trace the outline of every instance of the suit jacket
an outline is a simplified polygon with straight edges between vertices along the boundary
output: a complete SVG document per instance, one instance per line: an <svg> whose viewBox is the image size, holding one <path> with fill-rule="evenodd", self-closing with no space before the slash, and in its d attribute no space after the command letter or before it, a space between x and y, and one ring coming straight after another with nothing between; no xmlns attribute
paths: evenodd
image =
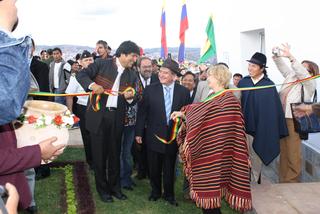
<svg viewBox="0 0 320 214"><path fill-rule="evenodd" d="M61 65L60 67L58 77L59 75L59 92L64 93L67 87L67 82L70 78L71 74L69 72L65 72L63 69L65 63L62 59ZM49 87L52 92L54 91L54 71L55 63L53 60L50 64L49 69Z"/></svg>
<svg viewBox="0 0 320 214"><path fill-rule="evenodd" d="M170 120L169 127L167 124L164 100L163 87L161 83L154 83L156 84L149 85L144 91L142 99L138 109L138 113L136 127L136 136L144 136L145 136L145 141L147 144L147 148L153 151L161 153L174 154L177 152L177 146L176 142L169 145L164 144L158 140L155 136L156 135L163 138L170 139L170 132L172 129L172 120ZM182 107L190 103L190 92L184 87L180 85L175 83L173 94L173 100L171 112L175 111L179 111ZM143 135L145 130L145 135L144 135Z"/></svg>
<svg viewBox="0 0 320 214"><path fill-rule="evenodd" d="M89 67L80 72L76 73L76 79L86 91L90 91L89 89L89 85L94 82L100 85L105 89L111 89L118 74L118 70L115 59L97 59L94 63L89 65ZM99 129L103 116L108 97L108 95L102 94L100 102L101 109L96 112L93 110L89 98L88 103L88 107L86 115L86 127L90 132L97 133ZM118 98L116 116L117 114L117 124L118 130L117 136L121 135L124 124L125 113L127 105L133 105L137 102L137 98L130 104L125 100L124 95L119 95ZM125 69L122 74L120 78L120 85L119 90L122 91L126 88L130 86L136 89L137 77L134 71L130 69ZM95 104L96 97L97 96L93 96L93 101Z"/></svg>
<svg viewBox="0 0 320 214"><path fill-rule="evenodd" d="M208 85L207 81L200 81L198 84L195 95L193 102L195 103L200 102L203 100L208 97L210 89Z"/></svg>
<svg viewBox="0 0 320 214"><path fill-rule="evenodd" d="M15 134L13 128L11 124L8 124L0 126L0 185L4 185L5 183L9 182L16 186L20 197L19 203L19 207L26 208L30 206L31 198L30 190L23 170L33 168L40 165L41 161L41 153L39 145L29 146L21 148L17 148L17 144Z"/></svg>
<svg viewBox="0 0 320 214"><path fill-rule="evenodd" d="M30 69L37 82L39 86L39 90L42 92L50 92L49 85L49 67L45 63L38 60L34 57L33 57L31 62ZM49 100L48 99L48 97L35 97L35 99Z"/></svg>

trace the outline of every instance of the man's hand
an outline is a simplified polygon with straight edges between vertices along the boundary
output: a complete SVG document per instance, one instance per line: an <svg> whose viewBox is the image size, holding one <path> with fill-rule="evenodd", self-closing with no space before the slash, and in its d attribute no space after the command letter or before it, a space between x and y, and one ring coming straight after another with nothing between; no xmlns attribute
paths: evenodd
<svg viewBox="0 0 320 214"><path fill-rule="evenodd" d="M57 139L57 137L51 137L51 138L41 141L39 144L41 152L41 157L44 161L48 160L52 160L62 153L61 149L65 147L66 145L61 144L56 146L51 143L55 142Z"/></svg>
<svg viewBox="0 0 320 214"><path fill-rule="evenodd" d="M140 136L136 136L135 139L138 144L142 144L142 137Z"/></svg>
<svg viewBox="0 0 320 214"><path fill-rule="evenodd" d="M104 92L104 88L101 86L95 83L91 86L91 90L96 94L102 94Z"/></svg>
<svg viewBox="0 0 320 214"><path fill-rule="evenodd" d="M124 94L124 98L127 100L133 99L134 95L133 91L131 90L127 91L125 91Z"/></svg>
<svg viewBox="0 0 320 214"><path fill-rule="evenodd" d="M8 212L8 214L17 214L17 210L19 199L19 195L15 186L9 183L7 183L6 182L5 187L8 193L8 197L9 196L7 200L6 205L5 205Z"/></svg>

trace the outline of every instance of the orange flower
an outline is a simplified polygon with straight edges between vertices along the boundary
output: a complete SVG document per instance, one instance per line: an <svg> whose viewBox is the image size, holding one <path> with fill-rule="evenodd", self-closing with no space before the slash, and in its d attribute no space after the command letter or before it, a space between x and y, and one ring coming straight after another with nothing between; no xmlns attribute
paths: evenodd
<svg viewBox="0 0 320 214"><path fill-rule="evenodd" d="M56 115L54 119L54 124L58 126L62 125L63 121L62 122L62 117L60 115Z"/></svg>
<svg viewBox="0 0 320 214"><path fill-rule="evenodd" d="M77 116L73 116L74 124L78 123L80 120Z"/></svg>
<svg viewBox="0 0 320 214"><path fill-rule="evenodd" d="M37 120L37 118L32 115L31 115L27 117L27 120L29 124L35 123Z"/></svg>

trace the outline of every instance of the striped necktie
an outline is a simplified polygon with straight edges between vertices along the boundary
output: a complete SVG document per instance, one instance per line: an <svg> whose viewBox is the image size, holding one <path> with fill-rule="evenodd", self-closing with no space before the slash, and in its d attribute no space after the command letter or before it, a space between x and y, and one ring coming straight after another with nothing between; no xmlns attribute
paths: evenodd
<svg viewBox="0 0 320 214"><path fill-rule="evenodd" d="M164 87L165 89L165 94L164 98L165 102L165 107L166 113L167 125L169 124L171 111L172 104L171 101L171 88L166 86Z"/></svg>

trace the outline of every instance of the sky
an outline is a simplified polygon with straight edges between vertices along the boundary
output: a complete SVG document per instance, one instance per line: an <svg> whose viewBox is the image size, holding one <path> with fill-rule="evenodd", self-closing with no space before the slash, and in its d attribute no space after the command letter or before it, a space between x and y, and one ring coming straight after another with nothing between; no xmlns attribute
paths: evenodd
<svg viewBox="0 0 320 214"><path fill-rule="evenodd" d="M96 42L101 39L106 40L112 48L116 48L122 41L131 40L135 42L143 48L155 48L160 47L161 31L160 25L161 11L164 0L56 0L19 0L16 4L18 9L19 25L15 33L18 37L29 33L35 40L38 45L59 45L63 44L84 45L94 47ZM203 47L205 40L205 28L210 15L218 8L215 0L186 0L189 28L186 33L186 47ZM181 14L182 0L166 0L166 11L167 41L168 47L178 47L180 43L179 38L180 18Z"/></svg>

